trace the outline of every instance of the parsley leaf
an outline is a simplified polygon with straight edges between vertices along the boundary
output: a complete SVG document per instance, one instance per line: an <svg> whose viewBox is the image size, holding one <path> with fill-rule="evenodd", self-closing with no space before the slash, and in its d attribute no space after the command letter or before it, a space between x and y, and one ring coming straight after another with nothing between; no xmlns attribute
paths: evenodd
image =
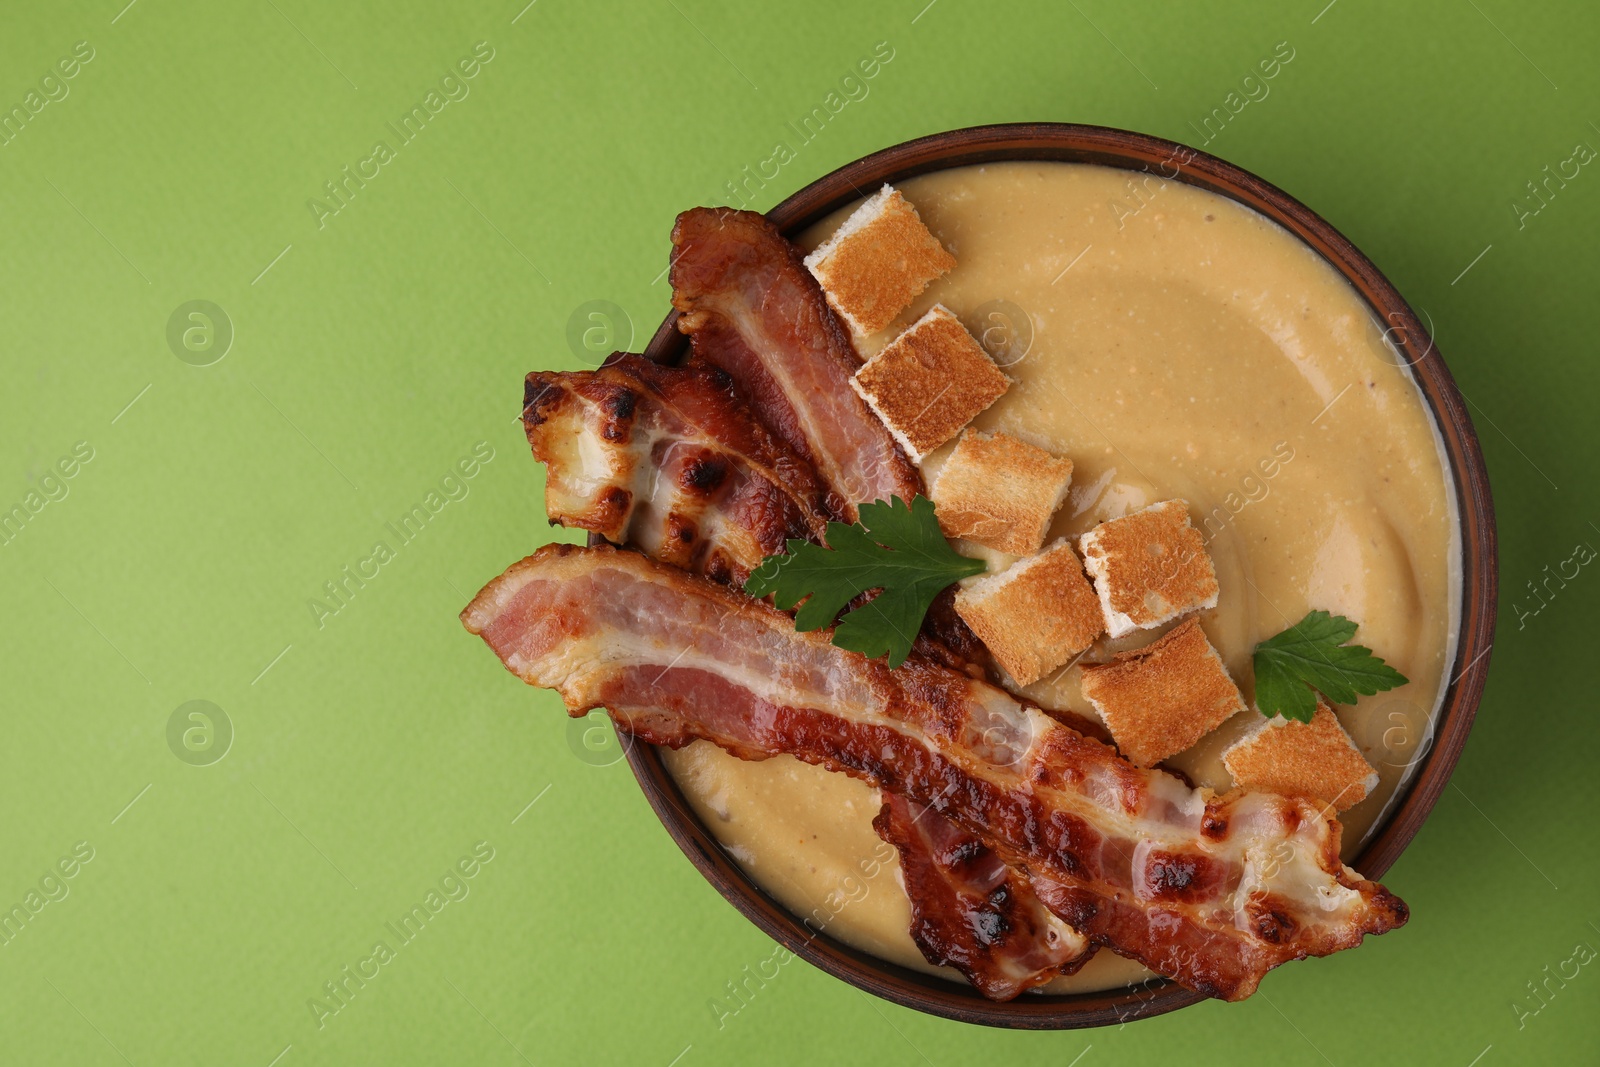
<svg viewBox="0 0 1600 1067"><path fill-rule="evenodd" d="M1408 679L1363 646L1345 644L1356 634L1357 624L1343 617L1315 609L1289 629L1257 645L1253 655L1257 706L1268 719L1281 713L1285 718L1310 723L1316 708L1314 688L1335 704L1353 704L1359 694L1372 695L1407 683Z"/></svg>
<svg viewBox="0 0 1600 1067"><path fill-rule="evenodd" d="M769 556L751 573L743 588L757 598L772 594L777 607L787 610L804 601L796 616L796 630L813 631L831 625L852 599L869 590L882 590L875 598L846 613L835 628L832 644L873 657L887 654L891 669L904 663L930 604L941 591L959 579L984 572L985 562L956 554L939 528L932 501L918 494L909 506L900 498L860 505L857 524L828 523L825 547L797 539L787 541L788 554Z"/></svg>

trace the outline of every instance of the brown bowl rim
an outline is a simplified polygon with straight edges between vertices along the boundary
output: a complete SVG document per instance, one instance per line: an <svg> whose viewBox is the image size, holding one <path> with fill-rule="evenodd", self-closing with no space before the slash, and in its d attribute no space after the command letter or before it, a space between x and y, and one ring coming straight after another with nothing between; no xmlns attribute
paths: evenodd
<svg viewBox="0 0 1600 1067"><path fill-rule="evenodd" d="M1457 652L1430 748L1403 795L1354 862L1355 867L1374 880L1387 871L1421 828L1459 759L1476 714L1487 671L1497 608L1497 548L1494 512L1487 472L1467 407L1427 329L1378 268L1332 225L1291 196L1255 175L1207 153L1162 138L1109 127L1059 123L1017 123L970 127L918 138L868 155L813 181L766 213L791 238L829 214L888 183L957 166L1016 160L1092 163L1161 175L1218 193L1259 212L1301 238L1353 285L1388 328L1392 339L1412 367L1449 459L1461 534L1462 592ZM963 1022L1022 1029L1073 1029L1116 1024L1167 1013L1205 998L1164 979L1092 994L1026 995L1005 1003L988 1002L969 986L893 964L813 930L762 890L724 851L690 808L654 746L626 744L627 759L650 805L691 863L738 911L787 950L861 990L916 1010ZM687 344L673 311L662 322L643 353L659 363L677 360Z"/></svg>

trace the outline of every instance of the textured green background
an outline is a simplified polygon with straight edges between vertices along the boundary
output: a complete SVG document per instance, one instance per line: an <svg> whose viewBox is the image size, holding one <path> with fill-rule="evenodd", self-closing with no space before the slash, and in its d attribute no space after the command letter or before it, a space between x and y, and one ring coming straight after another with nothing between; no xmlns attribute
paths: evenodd
<svg viewBox="0 0 1600 1067"><path fill-rule="evenodd" d="M1226 6L946 1L778 8L705 0L579 6L563 0L366 4L98 0L0 11L0 107L15 105L82 39L95 56L0 152L1 510L21 502L79 441L94 455L0 551L5 617L0 775L0 904L9 909L81 840L95 855L0 952L0 1060L9 1063L744 1063L748 1062L1429 1064L1595 1062L1600 972L1591 965L1535 1002L1526 988L1600 940L1592 667L1597 577L1586 570L1535 616L1526 584L1599 537L1594 422L1600 176L1591 164L1521 226L1512 205L1541 170L1600 142L1595 6L1474 0L1395 5L1349 0ZM1283 40L1296 58L1208 147L1298 195L1355 240L1429 319L1476 416L1498 496L1505 598L1487 697L1453 786L1387 881L1414 906L1409 928L1334 959L1283 968L1252 999L1091 1033L1012 1034L943 1022L876 1001L796 961L720 1029L707 1002L773 947L702 882L650 814L624 765L574 739L552 699L514 682L454 619L470 592L544 539L540 475L514 422L525 370L578 364L565 336L574 308L596 299L623 307L641 341L668 307L664 268L671 218L760 160L881 40L895 57L759 195L763 208L840 163L915 135L982 122L1041 119L1104 123L1194 142L1196 124ZM468 888L320 1029L308 1004L480 840L495 850ZM320 229L306 202L353 164L479 40L495 52L468 87ZM320 629L307 602L359 560L482 439L495 458ZM197 698L220 706L236 733L225 758L206 767L180 762L166 740L173 710ZM223 307L236 334L224 359L203 368L175 358L168 316L196 298Z"/></svg>

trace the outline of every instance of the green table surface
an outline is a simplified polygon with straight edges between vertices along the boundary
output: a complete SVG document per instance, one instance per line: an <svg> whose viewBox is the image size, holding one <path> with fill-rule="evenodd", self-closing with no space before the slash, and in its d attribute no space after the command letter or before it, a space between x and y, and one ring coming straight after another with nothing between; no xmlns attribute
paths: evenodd
<svg viewBox="0 0 1600 1067"><path fill-rule="evenodd" d="M1046 3L733 4L724 0L378 2L99 0L0 11L1 511L25 510L0 544L4 621L0 763L0 905L26 911L0 945L0 1062L34 1064L630 1063L1124 1064L1594 1064L1600 1042L1594 616L1600 577L1587 570L1537 600L1530 585L1600 545L1595 423L1600 201L1600 146L1600 12L1591 4L1347 0L1237 5ZM793 157L753 197L763 209L838 164L920 134L993 121L1064 120L1123 127L1196 143L1203 117L1247 89L1257 94L1206 146L1295 194L1352 237L1429 320L1477 421L1499 508L1503 602L1485 701L1452 785L1386 881L1413 906L1409 927L1335 958L1283 967L1251 999L1093 1032L1013 1033L944 1022L875 1000L797 960L737 1011L718 1016L716 998L774 947L704 882L661 829L616 753L570 731L554 697L519 685L458 625L456 612L482 583L547 539L540 473L515 422L526 370L580 365L568 323L591 300L616 304L617 344L640 345L664 313L670 220L791 143ZM1262 91L1245 77L1283 41L1295 56ZM439 909L406 941L390 928L432 893ZM822 132L802 143L789 123L832 103ZM844 81L875 49L892 55L869 82ZM390 529L417 505L428 519L413 536Z"/></svg>

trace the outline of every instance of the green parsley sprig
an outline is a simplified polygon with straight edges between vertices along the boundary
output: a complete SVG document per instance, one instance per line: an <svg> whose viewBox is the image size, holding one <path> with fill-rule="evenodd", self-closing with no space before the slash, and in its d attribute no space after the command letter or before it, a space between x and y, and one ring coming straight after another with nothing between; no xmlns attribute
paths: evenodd
<svg viewBox="0 0 1600 1067"><path fill-rule="evenodd" d="M901 498L860 505L856 524L829 523L825 535L826 547L797 539L787 541L788 554L768 556L747 579L744 590L757 598L772 595L777 606L787 611L799 604L795 629L810 632L836 623L832 644L873 657L887 655L891 669L903 664L931 603L940 592L959 579L984 572L985 562L956 554L938 526L933 502L918 494L908 506ZM840 613L857 595L879 589L878 596L839 617Z"/></svg>
<svg viewBox="0 0 1600 1067"><path fill-rule="evenodd" d="M1316 708L1316 689L1335 704L1353 704L1359 695L1371 695L1406 684L1409 680L1365 647L1347 644L1356 634L1357 624L1344 617L1315 609L1292 627L1257 645L1253 657L1256 686L1256 706L1268 719L1279 715L1305 723L1311 722Z"/></svg>

